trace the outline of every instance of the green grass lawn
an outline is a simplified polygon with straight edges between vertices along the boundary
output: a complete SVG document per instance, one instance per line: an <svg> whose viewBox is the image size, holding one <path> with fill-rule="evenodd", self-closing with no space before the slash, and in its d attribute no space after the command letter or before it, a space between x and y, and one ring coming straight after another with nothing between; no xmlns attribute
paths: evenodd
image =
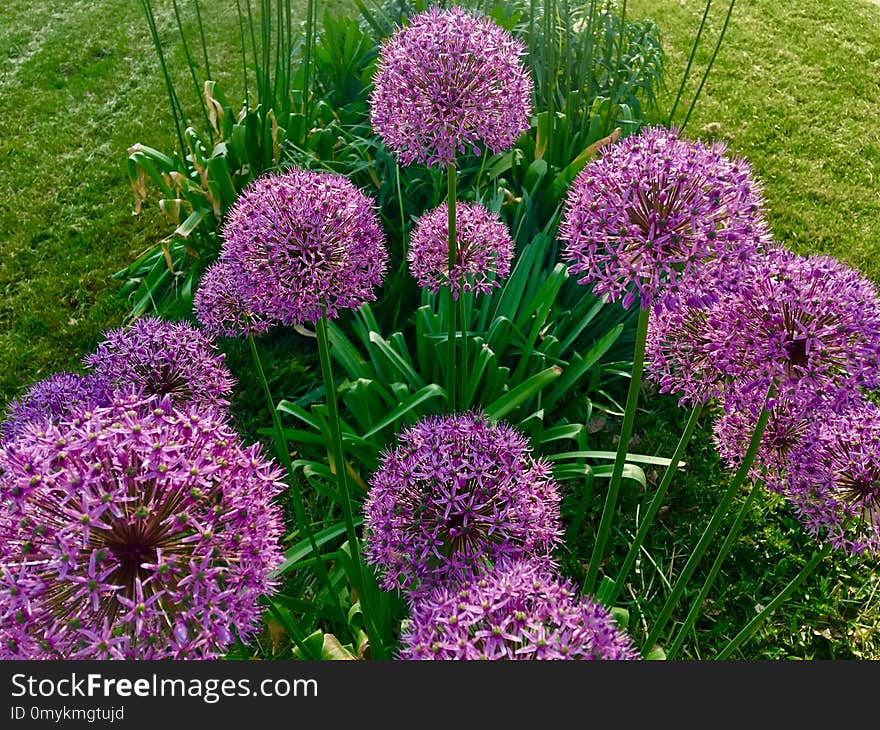
<svg viewBox="0 0 880 730"><path fill-rule="evenodd" d="M8 0L0 19L0 96L4 101L0 124L0 403L20 393L27 384L60 369L76 367L82 354L92 349L102 329L120 324L128 309L111 276L166 233L154 203L139 218L132 215L133 202L125 166L128 148L137 141L169 152L175 148L175 137L165 89L141 4L133 0L74 0L60 4L43 0ZM235 100L242 94L234 85L240 76L235 3L201 3L211 57L223 60L211 70ZM170 2L159 2L157 9L159 31L185 103L195 105L195 95L183 64ZM189 3L180 3L185 24L191 25L193 14Z"/></svg>
<svg viewBox="0 0 880 730"><path fill-rule="evenodd" d="M771 226L778 240L800 253L829 253L880 281L880 6L868 0L796 0L788 3L771 0L740 0L735 7L721 48L686 130L689 135L715 136L726 141L732 150L748 159L764 185ZM660 27L668 60L670 88L661 106L668 111L672 104L706 3L702 0L633 0L626 5L635 17L653 17ZM713 3L676 122L680 123L715 46L729 2Z"/></svg>
<svg viewBox="0 0 880 730"><path fill-rule="evenodd" d="M7 0L0 21L0 129L0 405L35 380L76 364L94 346L104 328L120 324L129 309L110 276L165 233L154 206L135 218L125 167L128 147L137 141L166 151L174 148L174 135L161 76L139 3L129 0L72 0L62 5L44 0ZM691 135L718 136L750 161L764 184L772 227L779 239L801 252L821 251L835 255L880 280L880 115L880 8L865 0L798 0L788 3L739 0L728 34L687 130ZM779 658L878 657L877 571L855 561L827 561L792 601L744 649L743 655ZM688 656L707 656L797 571L814 548L782 505L760 499L708 602L700 627L709 645L692 647ZM705 427L689 453L690 470L677 482L627 595L637 633L641 614L650 615L664 595L663 577L681 566L702 517L711 510L722 475ZM630 0L627 13L655 18L663 33L671 83L681 75L704 4L701 0ZM201 3L218 76L231 100L238 101L235 4ZM668 399L650 399L639 418L637 451L669 454L685 417ZM170 2L160 2L159 29L183 89L190 93L177 45ZM715 3L690 88L692 94L719 30L725 3ZM623 495L634 515L636 494ZM629 526L622 525L617 543L624 544ZM662 101L668 109L673 87Z"/></svg>

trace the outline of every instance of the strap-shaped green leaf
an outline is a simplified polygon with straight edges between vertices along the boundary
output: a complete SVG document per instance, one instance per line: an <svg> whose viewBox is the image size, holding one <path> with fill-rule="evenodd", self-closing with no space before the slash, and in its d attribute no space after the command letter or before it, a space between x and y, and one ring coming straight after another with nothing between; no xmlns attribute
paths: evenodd
<svg viewBox="0 0 880 730"><path fill-rule="evenodd" d="M561 370L557 367L551 367L537 373L509 391L485 408L486 415L494 419L501 418L537 394L551 382L560 376Z"/></svg>

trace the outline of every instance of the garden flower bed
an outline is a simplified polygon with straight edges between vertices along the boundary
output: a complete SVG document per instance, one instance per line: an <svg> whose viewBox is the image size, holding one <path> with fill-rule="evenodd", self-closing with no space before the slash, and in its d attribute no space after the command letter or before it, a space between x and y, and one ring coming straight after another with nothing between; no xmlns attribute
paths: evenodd
<svg viewBox="0 0 880 730"><path fill-rule="evenodd" d="M0 648L5 658L388 658L639 659L698 654L702 611L736 544L749 538L757 501L783 506L813 557L757 611L710 640L710 657L748 656L749 639L825 561L839 559L868 572L876 562L879 467L875 421L880 345L880 290L868 277L829 256L794 254L768 225L759 174L720 141L697 141L672 124L649 124L664 61L654 24L627 20L625 7L593 2L578 13L555 1L540 8L499 3L492 14L465 8L362 7L361 19L316 21L311 3L301 45L282 14L242 56L258 67L256 96L237 114L211 79L202 87L205 129L178 126L178 152L132 146L128 169L139 207L158 192L174 231L124 271L133 322L110 332L84 361L85 375L61 372L35 384L8 407L0 450L0 496L4 500ZM713 444L730 471L706 489L711 507L695 516L685 560L660 554L663 510L672 485L689 474L699 420L713 426ZM666 393L691 410L675 448L644 454L633 435L649 401ZM303 383L278 397L263 354L278 331L293 333L291 354L311 368ZM220 348L229 338L244 341L252 362L231 368ZM668 582L660 600L638 600L647 573ZM241 437L263 408L265 448ZM241 388L265 403L232 403Z"/></svg>

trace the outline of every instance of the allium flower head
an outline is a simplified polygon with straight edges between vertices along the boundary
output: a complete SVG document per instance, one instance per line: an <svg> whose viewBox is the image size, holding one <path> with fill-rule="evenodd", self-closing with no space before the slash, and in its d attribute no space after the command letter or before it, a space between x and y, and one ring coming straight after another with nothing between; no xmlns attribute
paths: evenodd
<svg viewBox="0 0 880 730"><path fill-rule="evenodd" d="M27 425L34 424L41 426L63 420L76 410L87 409L109 402L109 396L105 385L102 380L92 375L80 375L67 372L60 372L33 384L21 398L12 401L7 408L7 419L0 424L0 443L5 443L21 434Z"/></svg>
<svg viewBox="0 0 880 730"><path fill-rule="evenodd" d="M880 409L874 404L863 404L836 415L830 415L807 434L801 445L791 453L786 495L810 533L830 543L836 548L856 555L865 553L873 557L880 555Z"/></svg>
<svg viewBox="0 0 880 730"><path fill-rule="evenodd" d="M188 322L168 322L155 317L146 317L138 320L127 326L105 332L104 339L93 353L83 360L102 381L125 392L137 388L147 395L170 396L178 406L191 403L226 406L235 381L224 363L225 357L205 334Z"/></svg>
<svg viewBox="0 0 880 730"><path fill-rule="evenodd" d="M382 585L388 590L403 589L412 597L424 594L449 576L487 560L494 561L503 556L533 556L546 559L561 537L558 489L547 462L534 459L526 438L507 424L489 421L482 413L466 413L440 417L429 417L399 434L399 446L384 455L379 470L372 476L365 511L365 549L367 560L380 568Z"/></svg>
<svg viewBox="0 0 880 730"><path fill-rule="evenodd" d="M112 406L97 408L39 432L32 429L0 449L0 497L4 505L0 520L0 657L33 659L106 658L212 658L222 655L236 637L245 640L259 623L258 598L273 587L268 573L280 563L281 514L271 500L283 489L280 470L255 447L245 448L216 408L176 408L169 398L120 396Z"/></svg>
<svg viewBox="0 0 880 730"><path fill-rule="evenodd" d="M638 298L643 310L657 304L672 306L682 300L695 304L714 300L717 290L735 286L740 266L770 242L768 228L762 216L762 195L746 161L728 157L724 145L681 139L676 132L661 128L649 128L607 147L577 175L567 196L558 236L564 242L563 259L570 263L570 273L581 275L579 283L593 285L593 291L613 301L621 298L626 309Z"/></svg>
<svg viewBox="0 0 880 730"><path fill-rule="evenodd" d="M854 270L827 256L800 257L781 248L760 258L736 291L724 292L718 302L703 310L683 309L659 315L652 335L650 328L647 356L649 374L661 383L661 390L681 393L685 399L698 400L724 396L732 391L761 399L773 383L780 401L793 402L810 394L819 401L845 390L856 394L862 389L872 389L880 385L880 294L876 285Z"/></svg>
<svg viewBox="0 0 880 730"><path fill-rule="evenodd" d="M414 604L411 619L402 632L400 658L407 659L447 660L507 659L516 660L619 660L638 659L638 654L630 637L622 631L601 605L586 597L579 599L570 581L553 575L544 564L526 560L504 560L495 567L459 584L438 587L426 598Z"/></svg>
<svg viewBox="0 0 880 730"><path fill-rule="evenodd" d="M852 394L846 390L820 398L810 391L792 391L785 399L775 399L769 410L769 417L750 474L751 479L762 481L764 485L776 492L784 492L787 481L787 470L792 452L799 447L815 423L850 406L853 402ZM728 469L735 470L740 466L757 426L763 406L761 399L733 392L726 396L724 405L713 424L714 440L719 454Z"/></svg>
<svg viewBox="0 0 880 730"><path fill-rule="evenodd" d="M194 306L196 317L211 338L230 337L244 337L261 334L271 328L271 322L266 318L255 315L253 310L257 309L259 305L249 303L248 298L250 289L242 271L224 260L218 260L211 264L203 274L194 298Z"/></svg>
<svg viewBox="0 0 880 730"><path fill-rule="evenodd" d="M372 126L404 166L416 161L443 166L454 162L457 154L472 151L478 155L480 143L494 154L509 149L530 124L532 80L522 58L526 51L524 44L487 18L460 7L444 9L434 7L413 17L408 25L397 30L382 46L370 100Z"/></svg>
<svg viewBox="0 0 880 730"><path fill-rule="evenodd" d="M451 286L453 295L457 299L460 291L476 291L489 294L493 286L500 286L500 281L509 275L515 246L507 227L497 215L476 204L456 203L456 261L450 278L448 239L448 205L444 203L420 218L412 235L408 256L412 273L420 286L437 293L441 286Z"/></svg>
<svg viewBox="0 0 880 730"><path fill-rule="evenodd" d="M265 174L253 182L239 197L228 214L222 228L223 245L220 256L234 276L234 286L240 290L240 301L253 321L292 325L318 322L325 307L328 318L335 318L340 310L355 308L375 298L374 288L381 283L388 261L384 234L371 200L342 175L294 169L281 173Z"/></svg>

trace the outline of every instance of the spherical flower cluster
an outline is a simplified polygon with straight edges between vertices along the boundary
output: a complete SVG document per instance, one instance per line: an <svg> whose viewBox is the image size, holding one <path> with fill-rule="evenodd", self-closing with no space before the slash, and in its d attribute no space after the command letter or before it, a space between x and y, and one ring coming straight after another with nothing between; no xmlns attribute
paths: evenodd
<svg viewBox="0 0 880 730"><path fill-rule="evenodd" d="M213 658L222 655L237 637L244 640L255 630L260 616L259 597L274 587L268 573L280 564L281 512L271 501L283 488L281 471L255 447L245 448L218 410L193 406L178 409L169 398L120 397L113 405L80 413L41 432L30 431L0 449L0 497L5 505L0 520L0 657L32 659L109 659Z"/></svg>
<svg viewBox="0 0 880 730"><path fill-rule="evenodd" d="M454 6L443 10L435 7L413 17L409 25L398 29L382 46L370 100L372 126L404 166L416 161L431 165L446 165L454 162L457 154L472 151L478 155L480 143L494 154L509 149L530 124L532 80L522 58L526 50L524 45L490 20L461 7Z"/></svg>
<svg viewBox="0 0 880 730"><path fill-rule="evenodd" d="M854 393L880 385L880 292L875 284L841 263L827 256L800 257L781 248L762 257L736 291L726 292L708 309L664 313L647 346L648 370L665 391L678 392L691 399L724 398L730 391L762 399L772 384L780 402L810 396L818 402L841 391Z"/></svg>
<svg viewBox="0 0 880 730"><path fill-rule="evenodd" d="M153 317L138 319L130 325L105 332L105 340L99 344L95 352L83 360L103 382L111 387L123 390L138 389L149 395L170 396L178 406L190 403L198 404L226 406L235 381L224 362L225 357L205 334L186 321L170 322Z"/></svg>
<svg viewBox="0 0 880 730"><path fill-rule="evenodd" d="M342 310L356 307L375 299L374 288L381 283L388 261L384 235L372 201L343 175L295 169L284 172L266 174L254 181L239 197L228 214L222 228L221 271L210 272L213 277L226 275L227 281L207 280L209 291L198 298L197 317L212 331L219 334L252 334L263 330L270 324L294 325L317 322L323 314L332 319ZM221 312L212 311L220 302Z"/></svg>
<svg viewBox="0 0 880 730"><path fill-rule="evenodd" d="M661 393L673 393L679 395L679 405L706 404L716 392L722 381L722 374L717 372L711 359L713 327L709 322L709 311L705 308L690 306L682 303L673 309L656 306L652 308L649 317L645 353L645 378L658 386Z"/></svg>
<svg viewBox="0 0 880 730"><path fill-rule="evenodd" d="M773 401L769 407L768 420L749 475L774 491L782 493L786 490L787 472L791 452L799 447L814 423L842 410L852 402L851 394L844 391L819 399L808 391L795 391L786 399ZM731 392L725 399L724 406L715 418L713 426L714 438L718 452L726 466L733 471L739 468L757 426L763 407L763 400Z"/></svg>
<svg viewBox="0 0 880 730"><path fill-rule="evenodd" d="M249 289L244 276L226 261L218 260L211 264L203 274L194 298L194 307L198 320L210 337L214 338L258 335L270 329L271 323L267 318L255 315L253 311L258 305L250 306L246 298Z"/></svg>
<svg viewBox="0 0 880 730"><path fill-rule="evenodd" d="M613 301L620 299L626 309L638 298L642 310L658 305L674 307L680 301L702 305L716 298L717 291L736 286L741 266L770 243L768 228L762 216L762 195L746 161L728 157L723 143L708 144L681 139L676 132L661 128L650 128L607 147L577 175L566 198L559 236L565 243L562 256L570 265L570 273L581 275L579 283L593 285L593 291Z"/></svg>
<svg viewBox="0 0 880 730"><path fill-rule="evenodd" d="M500 281L508 276L515 249L515 245L506 226L497 215L476 204L459 203L456 207L456 259L450 273L448 239L448 205L444 204L421 216L413 232L408 255L412 274L420 286L437 293L441 286L450 286L456 300L461 292L475 290L481 293L489 293L493 286L500 286Z"/></svg>
<svg viewBox="0 0 880 730"><path fill-rule="evenodd" d="M809 532L839 549L855 555L864 554L874 557L880 556L880 408L871 403L847 409L844 413L829 415L806 435L800 446L791 453L785 494Z"/></svg>
<svg viewBox="0 0 880 730"><path fill-rule="evenodd" d="M561 537L558 488L545 461L534 459L526 438L508 425L491 421L481 413L466 413L440 417L429 417L400 433L398 447L384 454L379 470L372 476L365 508L365 550L367 561L380 567L382 585L388 590L402 589L412 598L421 596L452 575L502 557L534 556L546 560Z"/></svg>
<svg viewBox="0 0 880 730"><path fill-rule="evenodd" d="M407 659L449 660L501 659L524 660L619 660L638 659L638 654L630 637L622 631L602 606L588 598L578 599L573 584L554 575L542 564L524 560L504 560L491 570L480 573L459 584L440 587L413 607L411 619L402 632L400 658Z"/></svg>
<svg viewBox="0 0 880 730"><path fill-rule="evenodd" d="M30 425L43 426L63 420L76 410L86 410L108 402L109 396L105 383L93 375L80 375L68 372L60 372L33 384L21 398L12 401L8 407L7 418L0 425L0 445L18 436Z"/></svg>

